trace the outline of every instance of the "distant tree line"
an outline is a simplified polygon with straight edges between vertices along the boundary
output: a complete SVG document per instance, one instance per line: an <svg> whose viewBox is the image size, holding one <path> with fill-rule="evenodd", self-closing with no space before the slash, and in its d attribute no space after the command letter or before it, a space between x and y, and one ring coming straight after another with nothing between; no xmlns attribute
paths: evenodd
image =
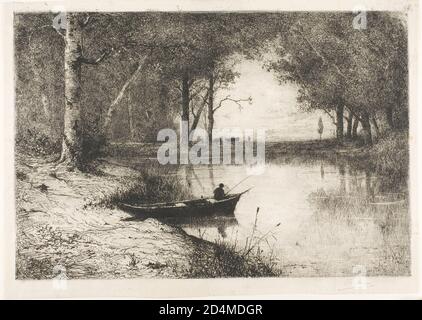
<svg viewBox="0 0 422 320"><path fill-rule="evenodd" d="M302 108L307 111L322 110L330 116L336 126L336 136L340 143L344 138L356 140L359 125L362 129L365 143L372 144L374 135L379 136L386 130L408 130L408 55L406 26L401 17L390 13L368 12L366 26L357 29L353 24L355 15L351 13L307 13L298 13L292 17L288 31L278 35L278 45L276 50L278 59L269 63L269 69L276 71L281 82L292 81L300 86L298 100Z"/></svg>

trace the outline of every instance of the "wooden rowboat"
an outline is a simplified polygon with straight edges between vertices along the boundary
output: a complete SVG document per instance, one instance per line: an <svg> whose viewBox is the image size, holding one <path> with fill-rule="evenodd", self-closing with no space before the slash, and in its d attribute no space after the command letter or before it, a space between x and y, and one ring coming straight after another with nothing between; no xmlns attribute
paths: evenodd
<svg viewBox="0 0 422 320"><path fill-rule="evenodd" d="M161 203L148 204L136 206L131 204L121 203L120 206L121 209L137 216L164 217L191 216L225 215L232 214L242 194L243 194L249 190L247 190L241 193L227 195L223 200L216 200L213 198L204 198L177 202Z"/></svg>

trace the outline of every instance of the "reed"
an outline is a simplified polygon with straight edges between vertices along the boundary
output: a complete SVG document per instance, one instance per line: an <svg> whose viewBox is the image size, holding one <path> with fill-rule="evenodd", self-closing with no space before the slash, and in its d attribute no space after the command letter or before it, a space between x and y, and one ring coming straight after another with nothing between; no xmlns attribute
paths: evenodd
<svg viewBox="0 0 422 320"><path fill-rule="evenodd" d="M203 250L201 246L192 253L190 257L187 270L177 271L179 269L177 263L174 263L174 269L180 277L191 278L216 278L239 277L277 277L282 276L282 271L271 250L271 254L265 254L262 246L265 243L269 245L268 238L271 234L271 231L263 235L258 233L257 228L257 223L259 207L256 212L255 223L250 234L244 244L237 241L228 241L223 238L219 238L211 243L212 250ZM200 241L206 241L202 236L200 233Z"/></svg>
<svg viewBox="0 0 422 320"><path fill-rule="evenodd" d="M190 199L192 195L188 187L181 180L178 176L172 174L169 168L162 166L149 165L148 167L142 168L137 176L128 182L126 178L125 182L122 179L122 184L112 193L103 197L98 204L101 206L110 207L114 207L121 202L135 204L141 204L159 202L167 202Z"/></svg>

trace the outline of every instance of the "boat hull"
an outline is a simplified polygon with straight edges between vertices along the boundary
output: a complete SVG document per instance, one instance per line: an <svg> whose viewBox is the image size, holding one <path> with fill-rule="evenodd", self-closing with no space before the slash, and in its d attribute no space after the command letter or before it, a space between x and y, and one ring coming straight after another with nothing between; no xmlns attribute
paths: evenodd
<svg viewBox="0 0 422 320"><path fill-rule="evenodd" d="M218 201L210 198L193 200L166 205L140 206L129 205L124 203L120 204L120 208L127 212L137 216L154 217L167 217L190 216L226 215L233 214L236 206L240 198L241 194L237 194Z"/></svg>

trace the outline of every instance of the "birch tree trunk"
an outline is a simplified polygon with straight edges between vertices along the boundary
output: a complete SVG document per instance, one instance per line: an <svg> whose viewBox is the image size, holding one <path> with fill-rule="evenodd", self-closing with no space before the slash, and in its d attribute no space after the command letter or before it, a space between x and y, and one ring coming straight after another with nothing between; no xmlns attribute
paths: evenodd
<svg viewBox="0 0 422 320"><path fill-rule="evenodd" d="M65 103L64 126L62 149L60 162L65 162L73 167L80 168L82 159L82 143L81 110L81 72L82 50L81 43L82 29L77 18L76 13L69 13L66 15L67 25L65 39L66 40L65 53Z"/></svg>

